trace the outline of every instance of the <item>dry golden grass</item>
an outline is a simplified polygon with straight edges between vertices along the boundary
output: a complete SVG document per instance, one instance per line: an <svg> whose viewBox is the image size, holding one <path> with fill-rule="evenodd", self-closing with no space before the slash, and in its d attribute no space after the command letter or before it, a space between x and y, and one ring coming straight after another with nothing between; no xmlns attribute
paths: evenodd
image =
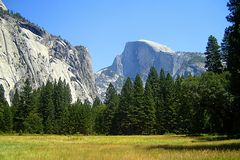
<svg viewBox="0 0 240 160"><path fill-rule="evenodd" d="M240 140L228 140L224 138L208 136L198 137L178 136L174 135L152 136L69 136L47 135L40 136L38 135L27 135L23 136L7 135L2 135L0 138L0 160L70 160L68 159L75 160L157 160L161 159L166 160L219 160L240 160Z"/></svg>

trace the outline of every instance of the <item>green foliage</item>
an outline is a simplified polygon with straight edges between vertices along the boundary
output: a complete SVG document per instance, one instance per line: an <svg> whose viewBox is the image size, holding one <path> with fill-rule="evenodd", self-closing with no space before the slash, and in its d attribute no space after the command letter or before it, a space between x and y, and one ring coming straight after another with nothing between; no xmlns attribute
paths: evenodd
<svg viewBox="0 0 240 160"><path fill-rule="evenodd" d="M8 104L5 98L5 92L4 88L2 84L0 84L0 103L4 105L8 105Z"/></svg>
<svg viewBox="0 0 240 160"><path fill-rule="evenodd" d="M102 104L102 103L98 96L97 96L94 101L93 104L93 108L98 106Z"/></svg>
<svg viewBox="0 0 240 160"><path fill-rule="evenodd" d="M147 82L145 87L144 96L144 106L143 110L145 115L143 119L143 129L142 134L153 134L155 131L154 127L155 127L156 118L155 103L153 95L152 86L151 87L150 82Z"/></svg>
<svg viewBox="0 0 240 160"><path fill-rule="evenodd" d="M69 108L67 107L65 107L63 111L62 116L59 121L60 123L59 133L62 134L66 134L70 132L70 126L69 128L70 123L70 119L71 119L69 111Z"/></svg>
<svg viewBox="0 0 240 160"><path fill-rule="evenodd" d="M225 41L224 45L225 53L227 53L227 70L231 73L230 86L231 92L234 96L234 113L235 111L234 120L235 124L234 125L233 131L239 133L240 129L240 118L239 120L240 114L240 84L239 86L240 78L240 1L238 0L229 0L229 3L227 4L228 10L229 8L230 13L227 17L227 19L232 25L226 29L225 34Z"/></svg>
<svg viewBox="0 0 240 160"><path fill-rule="evenodd" d="M8 105L5 105L0 103L0 132L11 132L12 130L12 116L11 111Z"/></svg>
<svg viewBox="0 0 240 160"><path fill-rule="evenodd" d="M104 113L107 107L105 107L107 106L103 104L94 108L94 112L93 112L95 116L93 128L95 132L95 133L100 134L105 134L105 130L104 117Z"/></svg>
<svg viewBox="0 0 240 160"><path fill-rule="evenodd" d="M69 107L69 113L71 117L69 120L69 127L70 133L74 134L77 133L86 134L90 134L92 131L92 123L91 114L91 110L90 106L79 103L74 103L70 109Z"/></svg>
<svg viewBox="0 0 240 160"><path fill-rule="evenodd" d="M132 121L132 116L134 116L132 111L133 105L133 86L132 82L130 78L127 78L127 79L124 84L121 91L120 101L118 110L116 116L116 122L117 130L118 134L123 134L127 135L132 133L131 127Z"/></svg>
<svg viewBox="0 0 240 160"><path fill-rule="evenodd" d="M221 63L220 46L218 44L217 39L213 36L211 35L208 39L208 41L205 54L206 56L206 60L205 64L206 63L205 67L207 68L207 71L211 71L217 73L221 73L223 69L223 67Z"/></svg>
<svg viewBox="0 0 240 160"><path fill-rule="evenodd" d="M144 109L144 92L143 83L140 76L141 75L137 75L134 82L133 89L133 106L131 108L131 118L132 116L131 130L132 134L142 134L143 129L143 125L141 124L145 123L143 121L145 116Z"/></svg>
<svg viewBox="0 0 240 160"><path fill-rule="evenodd" d="M42 118L39 117L37 113L30 113L26 119L25 118L24 125L24 132L29 133L36 133L38 134L43 132Z"/></svg>
<svg viewBox="0 0 240 160"><path fill-rule="evenodd" d="M104 125L103 124L104 130L104 134L115 134L116 128L116 126L114 122L116 120L115 117L116 112L118 108L119 102L119 98L117 94L117 92L112 84L110 83L108 88L106 92L106 96L105 105L108 107L104 110L103 114L102 121Z"/></svg>

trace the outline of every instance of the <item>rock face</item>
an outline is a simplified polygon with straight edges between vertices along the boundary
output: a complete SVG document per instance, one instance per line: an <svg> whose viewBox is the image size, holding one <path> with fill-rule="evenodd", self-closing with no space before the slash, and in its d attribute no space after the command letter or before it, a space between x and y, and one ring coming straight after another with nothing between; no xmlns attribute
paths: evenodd
<svg viewBox="0 0 240 160"><path fill-rule="evenodd" d="M174 78L178 75L198 75L205 71L204 66L205 59L204 55L200 53L180 52L175 52L166 46L151 41L145 40L140 40L138 41L130 42L126 43L125 48L122 54L117 56L114 61L112 65L106 68L102 69L95 74L95 78L97 86L98 93L103 97L106 89L111 81L119 91L121 88L125 78L129 77L133 80L137 74L141 74L140 75L144 81L146 80L150 69L152 66L156 68L159 73L162 68L166 73L170 73Z"/></svg>
<svg viewBox="0 0 240 160"><path fill-rule="evenodd" d="M3 0L0 0L0 9L7 11L8 10L2 1Z"/></svg>
<svg viewBox="0 0 240 160"><path fill-rule="evenodd" d="M83 101L87 98L91 103L96 95L95 79L92 70L91 58L86 47L80 46L74 47L69 43L59 37L51 35L43 29L26 20L17 14L9 14L7 11L1 10L0 19L0 84L3 84L5 91L5 95L9 103L15 88L20 88L27 77L30 79L33 88L37 88L44 84L48 79L51 81L57 80L60 78L70 85L73 102L78 98ZM0 5L4 6L1 1Z"/></svg>

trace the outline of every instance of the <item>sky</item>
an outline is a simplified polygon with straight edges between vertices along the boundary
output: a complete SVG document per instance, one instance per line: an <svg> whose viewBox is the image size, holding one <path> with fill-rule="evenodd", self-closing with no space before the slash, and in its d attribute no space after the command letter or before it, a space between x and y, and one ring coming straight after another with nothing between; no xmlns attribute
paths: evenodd
<svg viewBox="0 0 240 160"><path fill-rule="evenodd" d="M221 44L225 28L230 25L225 18L229 13L226 5L228 0L2 0L9 10L19 13L29 20L44 28L49 32L55 35L59 35L68 41L73 45L85 45L89 50L92 58L93 68L95 72L107 66L111 65L116 55L122 53L126 42L144 39L154 41L166 45L176 51L185 51L204 52L206 47L208 37L213 34Z"/></svg>

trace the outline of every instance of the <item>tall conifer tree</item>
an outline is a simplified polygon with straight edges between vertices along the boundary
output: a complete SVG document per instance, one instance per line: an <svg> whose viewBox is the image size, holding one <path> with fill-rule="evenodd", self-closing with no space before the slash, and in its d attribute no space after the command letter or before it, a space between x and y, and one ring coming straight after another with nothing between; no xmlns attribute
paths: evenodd
<svg viewBox="0 0 240 160"><path fill-rule="evenodd" d="M206 56L206 62L205 66L208 71L211 71L217 73L221 73L223 69L223 67L221 63L221 61L220 46L218 44L217 39L213 36L211 35L208 39L208 41L205 54Z"/></svg>
<svg viewBox="0 0 240 160"><path fill-rule="evenodd" d="M132 130L133 134L142 134L143 130L143 124L142 126L145 116L146 116L144 112L144 92L143 83L141 78L140 75L136 75L136 77L134 81L133 92L133 100L134 98L133 105L132 126Z"/></svg>
<svg viewBox="0 0 240 160"><path fill-rule="evenodd" d="M144 110L145 116L143 120L143 130L142 134L152 134L156 131L154 129L156 121L156 116L155 105L154 98L153 94L152 87L148 81L145 86L144 97Z"/></svg>
<svg viewBox="0 0 240 160"><path fill-rule="evenodd" d="M230 12L230 13L227 17L227 19L232 25L227 29L225 33L227 36L227 68L230 72L231 74L231 78L230 82L231 90L232 93L235 97L234 103L235 107L235 123L234 128L235 132L239 132L240 130L240 102L240 84L239 86L240 80L240 0L229 0L229 2L227 5Z"/></svg>
<svg viewBox="0 0 240 160"><path fill-rule="evenodd" d="M132 111L133 107L133 85L131 79L128 77L123 86L121 92L119 107L116 117L117 119L117 124L118 134L131 134L132 130L131 131L132 116L134 116Z"/></svg>

